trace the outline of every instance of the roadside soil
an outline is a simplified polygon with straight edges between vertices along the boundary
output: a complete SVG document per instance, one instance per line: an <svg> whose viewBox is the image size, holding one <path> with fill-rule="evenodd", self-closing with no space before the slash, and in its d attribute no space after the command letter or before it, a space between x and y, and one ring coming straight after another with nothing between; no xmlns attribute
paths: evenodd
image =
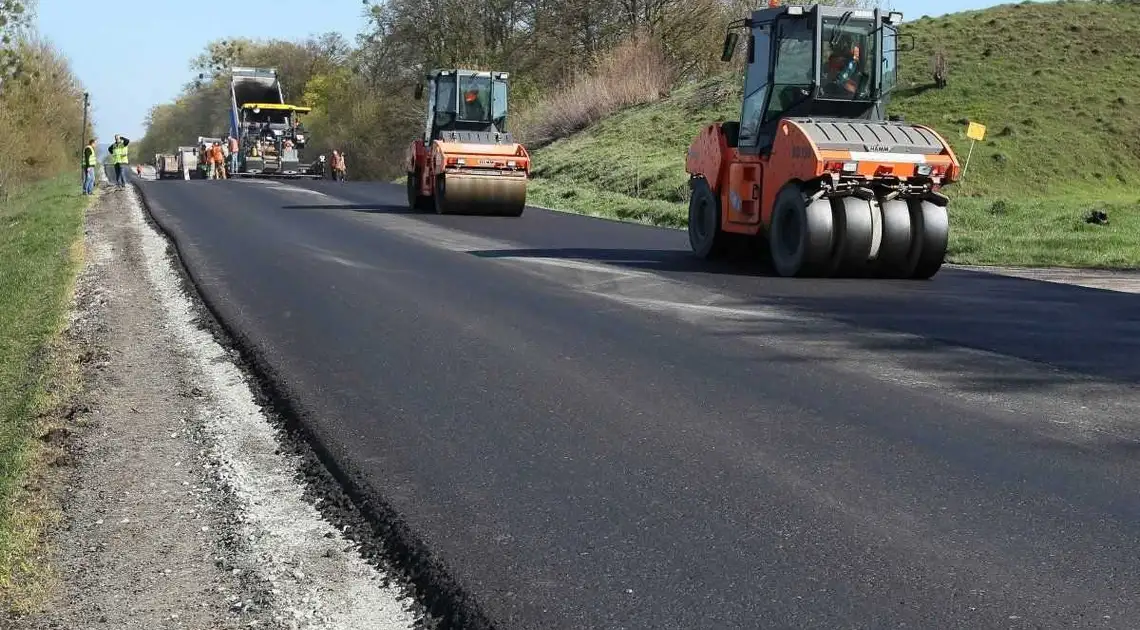
<svg viewBox="0 0 1140 630"><path fill-rule="evenodd" d="M0 620L5 628L223 629L238 628L412 628L415 616L407 599L382 582L384 576L360 559L353 544L299 499L303 490L294 469L272 444L273 430L254 406L252 412L226 398L227 387L245 386L235 372L209 367L220 360L204 342L187 343L190 326L171 316L171 287L155 285L155 277L175 278L172 268L156 272L157 235L149 234L135 191L104 190L86 216L86 262L76 290L76 303L67 335L81 361L84 386L75 416L61 441L68 454L49 474L48 485L63 513L47 541L53 578L48 599L34 615Z"/></svg>

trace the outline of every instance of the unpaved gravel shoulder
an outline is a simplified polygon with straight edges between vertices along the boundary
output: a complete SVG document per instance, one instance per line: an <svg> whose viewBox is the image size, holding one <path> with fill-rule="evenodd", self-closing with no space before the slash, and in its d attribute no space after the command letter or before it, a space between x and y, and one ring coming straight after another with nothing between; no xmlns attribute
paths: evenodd
<svg viewBox="0 0 1140 630"><path fill-rule="evenodd" d="M17 628L331 628L412 628L420 618L413 603L377 569L360 559L353 545L306 503L292 464L275 445L273 428L252 402L251 392L235 366L223 364L224 352L194 321L195 317L165 251L165 243L146 222L134 189L104 193L90 208L86 221L87 259L76 290L76 306L69 335L80 343L85 360L83 413L68 446L74 466L57 483L63 518L48 538L56 583L41 612L0 624Z"/></svg>
<svg viewBox="0 0 1140 630"><path fill-rule="evenodd" d="M224 542L234 538L225 493L211 482L202 453L202 438L193 419L194 391L168 333L161 326L160 307L144 276L142 252L121 210L121 193L106 193L90 208L86 221L87 262L78 283L70 333L82 345L86 363L82 428L71 440L73 466L59 498L65 515L50 540L56 588L42 615L22 620L25 627L192 628L239 628L258 615L239 608L231 612L230 597L259 601L261 595L242 584L241 576L223 570L233 552Z"/></svg>

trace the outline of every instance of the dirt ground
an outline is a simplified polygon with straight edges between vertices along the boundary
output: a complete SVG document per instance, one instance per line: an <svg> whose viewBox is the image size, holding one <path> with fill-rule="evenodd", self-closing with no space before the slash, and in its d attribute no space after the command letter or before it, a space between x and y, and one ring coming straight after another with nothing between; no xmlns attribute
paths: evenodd
<svg viewBox="0 0 1140 630"><path fill-rule="evenodd" d="M387 584L383 573L362 560L353 545L308 504L290 462L274 444L273 429L256 407L235 367L218 365L225 354L194 322L161 239L146 222L135 191L105 191L88 212L86 231L87 260L78 285L69 336L82 356L85 388L68 443L68 465L57 469L54 483L64 517L48 538L54 581L50 599L37 614L0 620L0 626L16 628L214 629L231 628L411 628L419 616L403 592Z"/></svg>

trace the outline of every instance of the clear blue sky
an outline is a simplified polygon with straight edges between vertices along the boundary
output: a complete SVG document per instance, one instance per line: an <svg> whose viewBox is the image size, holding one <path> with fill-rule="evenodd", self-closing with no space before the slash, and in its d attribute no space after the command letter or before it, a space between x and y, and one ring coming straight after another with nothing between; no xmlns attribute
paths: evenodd
<svg viewBox="0 0 1140 630"><path fill-rule="evenodd" d="M107 4L85 0L40 0L37 12L39 30L69 57L72 68L89 92L99 145L110 142L116 132L136 141L142 137L145 117L151 106L174 99L183 85L193 77L189 62L213 39L243 36L260 39L295 39L332 31L340 32L352 43L365 24L362 0L230 0L199 2L180 0L120 0Z"/></svg>
<svg viewBox="0 0 1140 630"><path fill-rule="evenodd" d="M192 75L189 64L210 40L229 37L274 38L299 38L331 31L341 32L351 43L365 24L361 0L247 0L198 3L181 0L119 0L106 6L86 0L48 0L39 2L38 15L39 30L70 57L71 66L90 93L99 145L109 142L116 132L135 140L142 137L144 118L152 105L172 100ZM888 0L907 20L999 4L992 0L947 0L934 6L930 0Z"/></svg>

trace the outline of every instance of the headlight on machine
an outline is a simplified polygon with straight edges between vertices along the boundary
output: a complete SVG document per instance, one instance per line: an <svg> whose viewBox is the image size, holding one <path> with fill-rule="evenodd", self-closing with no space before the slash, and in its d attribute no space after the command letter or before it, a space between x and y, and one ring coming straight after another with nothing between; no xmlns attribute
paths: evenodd
<svg viewBox="0 0 1140 630"><path fill-rule="evenodd" d="M932 166L928 164L924 164L916 166L916 174L923 176L930 176L932 172Z"/></svg>

